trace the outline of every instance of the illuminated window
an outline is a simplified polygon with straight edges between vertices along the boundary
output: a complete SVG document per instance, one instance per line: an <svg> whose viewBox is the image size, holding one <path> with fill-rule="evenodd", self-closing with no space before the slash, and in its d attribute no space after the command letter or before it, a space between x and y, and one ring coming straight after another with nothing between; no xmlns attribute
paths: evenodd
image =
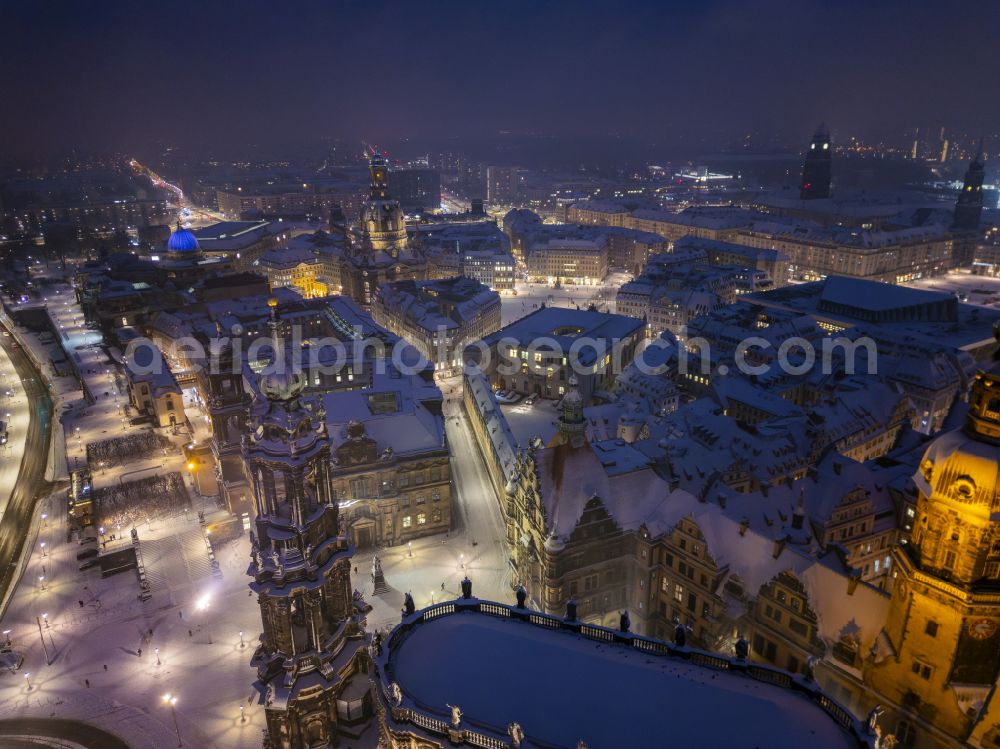
<svg viewBox="0 0 1000 749"><path fill-rule="evenodd" d="M418 513L417 518L417 523L418 525L422 525L426 524L426 514L424 513Z"/></svg>
<svg viewBox="0 0 1000 749"><path fill-rule="evenodd" d="M411 516L404 516L403 518L402 525L403 523L403 528L410 528L412 523Z"/></svg>

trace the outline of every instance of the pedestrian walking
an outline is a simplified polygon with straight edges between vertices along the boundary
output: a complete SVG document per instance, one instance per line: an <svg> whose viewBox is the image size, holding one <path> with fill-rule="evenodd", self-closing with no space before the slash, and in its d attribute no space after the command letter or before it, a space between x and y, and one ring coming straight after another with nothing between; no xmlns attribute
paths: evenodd
<svg viewBox="0 0 1000 749"><path fill-rule="evenodd" d="M90 686L90 684L89 679L85 679L85 684L88 689Z"/></svg>
<svg viewBox="0 0 1000 749"><path fill-rule="evenodd" d="M193 632L190 628L188 631L189 635L189 637L193 637Z"/></svg>
<svg viewBox="0 0 1000 749"><path fill-rule="evenodd" d="M137 651L138 656L141 657L142 653L142 649L140 647Z"/></svg>
<svg viewBox="0 0 1000 749"><path fill-rule="evenodd" d="M103 667L105 671L108 671L108 665L106 664L105 663Z"/></svg>

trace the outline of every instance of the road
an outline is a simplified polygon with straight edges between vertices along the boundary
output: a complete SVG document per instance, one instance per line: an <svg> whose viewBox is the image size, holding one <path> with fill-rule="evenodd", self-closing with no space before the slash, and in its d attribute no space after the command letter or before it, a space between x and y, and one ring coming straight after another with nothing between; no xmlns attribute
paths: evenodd
<svg viewBox="0 0 1000 749"><path fill-rule="evenodd" d="M25 442L25 447L17 480L0 523L0 601L4 600L9 587L16 580L17 564L28 535L37 500L49 488L44 478L48 452L51 425L52 403L41 375L35 368L25 352L19 347L15 348L10 337L2 336L2 343L22 383L27 400L31 404Z"/></svg>
<svg viewBox="0 0 1000 749"><path fill-rule="evenodd" d="M0 720L0 749L36 748L40 746L53 746L58 745L44 740L55 739L64 741L90 749L129 749L128 744L112 734L82 722L51 718L22 718Z"/></svg>
<svg viewBox="0 0 1000 749"><path fill-rule="evenodd" d="M445 416L448 442L452 455L452 474L454 482L454 509L457 513L456 532L464 534L471 543L475 543L476 555L481 561L478 574L487 578L479 580L479 591L482 596L502 594L497 600L507 601L511 595L509 557L505 523L496 494L463 407L461 378L451 378L439 383L446 399L443 411Z"/></svg>

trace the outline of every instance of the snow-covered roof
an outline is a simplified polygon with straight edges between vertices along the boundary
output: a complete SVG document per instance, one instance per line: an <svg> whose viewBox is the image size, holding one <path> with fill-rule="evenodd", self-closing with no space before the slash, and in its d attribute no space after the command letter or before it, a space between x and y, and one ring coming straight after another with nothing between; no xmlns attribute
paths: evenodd
<svg viewBox="0 0 1000 749"><path fill-rule="evenodd" d="M668 652L667 646L648 639L646 649L628 637L617 643L609 629L601 639L560 626L554 617L550 623L459 609L450 614L414 617L416 621L403 623L403 636L393 639L384 668L399 686L403 705L437 717L447 726L453 705L461 711L462 727L505 737L509 723L517 722L531 746L576 748L580 740L592 749L659 746L666 732L686 747L741 749L791 749L807 744L815 749L844 749L860 746L857 738L834 721L805 690L784 687L729 669L710 668L685 659L652 654ZM655 703L661 710L638 709Z"/></svg>
<svg viewBox="0 0 1000 749"><path fill-rule="evenodd" d="M391 447L392 454L406 456L441 450L445 447L445 434L443 418L429 410L424 401L428 400L427 384L417 375L407 376L392 372L374 375L372 387L347 391L334 391L323 396L326 419L334 450L347 439L347 427L353 421L362 422L366 435L375 440L379 452ZM431 385L437 396L440 401L440 392ZM387 407L394 399L394 408Z"/></svg>
<svg viewBox="0 0 1000 749"><path fill-rule="evenodd" d="M595 309L579 310L570 308L542 307L484 339L487 345L492 346L504 339L513 339L523 346L528 346L542 339L553 339L564 353L568 353L574 341L582 337L603 341L609 351L614 340L624 340L634 335L643 328L644 324L641 320L621 315L600 312ZM586 345L579 353L581 362L586 363L588 355L593 356L593 349Z"/></svg>

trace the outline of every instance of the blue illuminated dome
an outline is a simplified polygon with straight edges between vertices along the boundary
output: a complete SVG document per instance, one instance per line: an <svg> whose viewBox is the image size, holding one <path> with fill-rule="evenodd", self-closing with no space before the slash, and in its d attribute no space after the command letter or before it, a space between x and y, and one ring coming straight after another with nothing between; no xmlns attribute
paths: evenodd
<svg viewBox="0 0 1000 749"><path fill-rule="evenodd" d="M199 248L198 242L195 236L191 231L184 228L179 225L176 228L171 234L167 243L167 249L174 252L186 252L197 251Z"/></svg>

